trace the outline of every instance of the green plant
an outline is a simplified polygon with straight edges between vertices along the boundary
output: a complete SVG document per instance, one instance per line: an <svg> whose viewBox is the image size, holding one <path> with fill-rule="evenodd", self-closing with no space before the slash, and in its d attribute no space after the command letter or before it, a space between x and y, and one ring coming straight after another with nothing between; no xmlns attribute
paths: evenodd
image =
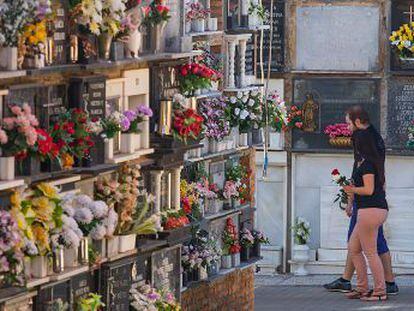
<svg viewBox="0 0 414 311"><path fill-rule="evenodd" d="M98 311L103 307L106 305L102 302L102 296L94 293L90 293L85 297L78 300L77 304L76 311Z"/></svg>
<svg viewBox="0 0 414 311"><path fill-rule="evenodd" d="M310 225L309 222L304 219L300 217L297 217L295 223L295 224L292 228L294 235L295 242L299 245L306 245L310 237L311 231Z"/></svg>
<svg viewBox="0 0 414 311"><path fill-rule="evenodd" d="M242 179L246 177L246 175L247 171L245 167L239 164L234 164L236 165L233 165L226 170L226 180L230 180L236 182L241 182Z"/></svg>

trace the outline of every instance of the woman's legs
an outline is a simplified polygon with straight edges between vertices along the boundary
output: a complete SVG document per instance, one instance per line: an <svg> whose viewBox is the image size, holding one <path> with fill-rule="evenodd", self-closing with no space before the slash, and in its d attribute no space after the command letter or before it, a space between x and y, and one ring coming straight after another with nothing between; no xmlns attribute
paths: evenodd
<svg viewBox="0 0 414 311"><path fill-rule="evenodd" d="M362 253L362 248L359 235L360 235L360 228L359 221L355 227L349 240L348 245L348 252L350 255L357 274L357 291L363 294L367 294L369 291L368 283L367 268L365 259Z"/></svg>
<svg viewBox="0 0 414 311"><path fill-rule="evenodd" d="M371 208L366 209L360 209L358 214L359 236L362 249L367 259L374 281L374 290L373 295L381 296L386 294L385 286L384 269L377 250L377 239L379 227L385 222L388 213L385 209Z"/></svg>

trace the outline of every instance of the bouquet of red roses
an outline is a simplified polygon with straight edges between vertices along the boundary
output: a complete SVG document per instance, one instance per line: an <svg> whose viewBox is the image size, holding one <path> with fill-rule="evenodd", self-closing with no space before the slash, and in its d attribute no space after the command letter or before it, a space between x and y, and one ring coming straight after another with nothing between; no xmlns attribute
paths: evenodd
<svg viewBox="0 0 414 311"><path fill-rule="evenodd" d="M178 68L179 77L181 93L189 97L193 96L196 90L210 88L211 86L211 81L216 81L220 80L222 76L221 73L203 64L195 63L191 63L189 64L185 64Z"/></svg>
<svg viewBox="0 0 414 311"><path fill-rule="evenodd" d="M352 184L351 180L347 179L347 177L341 174L338 169L334 169L331 173L332 179L334 183L341 187L350 185ZM347 193L345 192L343 188L341 188L334 201L335 203L339 202L339 207L344 211L349 202L349 198Z"/></svg>
<svg viewBox="0 0 414 311"><path fill-rule="evenodd" d="M240 252L241 247L239 241L237 229L232 219L233 218L227 218L226 222L226 226L222 236L223 246L223 253L227 255L236 254Z"/></svg>
<svg viewBox="0 0 414 311"><path fill-rule="evenodd" d="M198 139L200 135L202 130L203 119L194 109L188 108L190 109L179 109L175 110L174 114L173 129L173 134L175 138L182 141L187 144L188 139L194 140Z"/></svg>

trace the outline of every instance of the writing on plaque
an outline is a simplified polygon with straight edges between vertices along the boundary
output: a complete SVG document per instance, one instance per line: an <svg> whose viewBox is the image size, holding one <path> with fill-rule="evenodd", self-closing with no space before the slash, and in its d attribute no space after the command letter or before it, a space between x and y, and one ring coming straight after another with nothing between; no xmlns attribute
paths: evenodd
<svg viewBox="0 0 414 311"><path fill-rule="evenodd" d="M405 78L407 79L397 79L389 81L388 102L387 125L387 147L395 149L404 149L408 140L408 127L413 124L414 118L414 79Z"/></svg>
<svg viewBox="0 0 414 311"><path fill-rule="evenodd" d="M170 291L179 301L180 293L180 288L181 284L179 276L181 272L181 246L179 245L174 247L168 248L152 253L151 263L152 283L154 287L160 290Z"/></svg>
<svg viewBox="0 0 414 311"><path fill-rule="evenodd" d="M354 105L359 105L365 108L369 114L372 124L378 128L380 124L379 113L380 109L379 102L379 81L374 79L332 79L300 79L294 80L294 104L305 111L306 125L307 131L297 130L293 130L293 148L297 150L310 150L331 149L335 148L329 144L329 137L323 132L328 125L345 122L345 115L347 110Z"/></svg>
<svg viewBox="0 0 414 311"><path fill-rule="evenodd" d="M272 52L272 58L270 66L272 72L284 72L285 57L285 53L284 49L285 45L284 38L285 38L284 33L285 29L284 25L285 21L285 1L275 0L273 4L273 15L271 21L273 25ZM263 61L264 71L266 74L269 63L270 35L270 30L264 30L263 47ZM271 6L271 0L263 0L263 4L268 12L270 12ZM258 68L258 73L262 72L260 68Z"/></svg>
<svg viewBox="0 0 414 311"><path fill-rule="evenodd" d="M131 287L132 281L132 262L127 262L127 263L110 268L104 275L106 282L107 286L105 289L107 300L107 310L122 311L129 311L129 292Z"/></svg>

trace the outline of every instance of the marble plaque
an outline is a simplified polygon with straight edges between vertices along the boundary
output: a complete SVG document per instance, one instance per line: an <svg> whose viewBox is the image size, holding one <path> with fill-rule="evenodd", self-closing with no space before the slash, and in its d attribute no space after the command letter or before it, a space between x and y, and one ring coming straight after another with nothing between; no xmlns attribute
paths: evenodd
<svg viewBox="0 0 414 311"><path fill-rule="evenodd" d="M296 25L296 70L331 71L378 71L379 38L379 33L380 11L378 6L344 6L330 5L328 6L312 6L298 7L296 11L297 16Z"/></svg>

